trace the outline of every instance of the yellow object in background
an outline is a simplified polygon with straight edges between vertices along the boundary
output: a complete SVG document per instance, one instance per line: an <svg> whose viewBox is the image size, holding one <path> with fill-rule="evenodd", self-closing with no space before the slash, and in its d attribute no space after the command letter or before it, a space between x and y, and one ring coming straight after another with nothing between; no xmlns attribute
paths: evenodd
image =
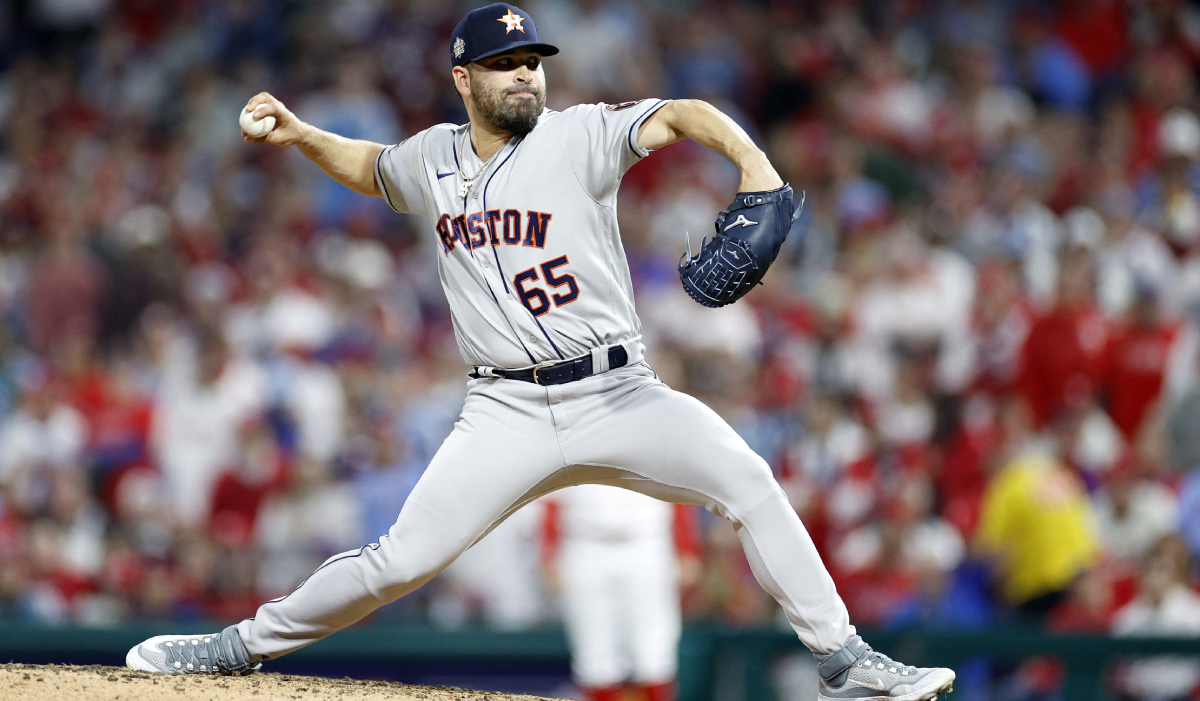
<svg viewBox="0 0 1200 701"><path fill-rule="evenodd" d="M1045 594L1066 588L1077 575L1091 564L1100 548L1088 499L1078 479L1053 458L1040 456L1015 458L994 476L985 492L977 538L979 545L1000 558L1004 593L1011 603L1019 604Z"/></svg>

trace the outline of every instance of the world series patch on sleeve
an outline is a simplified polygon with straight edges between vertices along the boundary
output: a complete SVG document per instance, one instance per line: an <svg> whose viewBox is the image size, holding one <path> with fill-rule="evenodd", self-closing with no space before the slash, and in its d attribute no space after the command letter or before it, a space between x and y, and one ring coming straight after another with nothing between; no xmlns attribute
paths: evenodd
<svg viewBox="0 0 1200 701"><path fill-rule="evenodd" d="M786 184L779 189L761 192L738 193L733 203L717 217L715 224L716 233L713 239L702 244L701 251L693 257L688 242L688 250L681 259L678 270L683 287L694 300L707 307L721 307L737 301L760 282L778 254L783 242L803 209L804 197L802 192L800 206L792 213L793 189Z"/></svg>

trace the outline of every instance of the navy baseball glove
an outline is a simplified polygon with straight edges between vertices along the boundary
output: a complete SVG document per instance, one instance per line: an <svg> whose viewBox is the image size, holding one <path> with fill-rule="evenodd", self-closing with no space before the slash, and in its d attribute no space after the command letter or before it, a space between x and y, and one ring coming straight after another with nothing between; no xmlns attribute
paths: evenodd
<svg viewBox="0 0 1200 701"><path fill-rule="evenodd" d="M728 210L720 213L715 222L716 234L713 240L702 243L702 249L695 257L691 257L690 240L687 251L681 259L678 270L683 287L694 300L707 307L721 307L736 301L758 284L777 255L794 222L802 210L804 197L802 192L800 207L792 214L792 188L786 184L779 189L762 192L738 193Z"/></svg>

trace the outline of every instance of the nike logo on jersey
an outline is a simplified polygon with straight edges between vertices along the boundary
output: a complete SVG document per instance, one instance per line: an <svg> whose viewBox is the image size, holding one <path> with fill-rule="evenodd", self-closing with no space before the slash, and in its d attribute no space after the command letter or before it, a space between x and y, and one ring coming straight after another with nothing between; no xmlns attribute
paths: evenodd
<svg viewBox="0 0 1200 701"><path fill-rule="evenodd" d="M743 214L739 214L737 218L723 229L724 232L735 226L742 226L743 228L755 225L759 222L748 220Z"/></svg>
<svg viewBox="0 0 1200 701"><path fill-rule="evenodd" d="M437 173L437 178L440 179L451 176L455 174L454 172L442 173L438 172L440 173Z"/></svg>

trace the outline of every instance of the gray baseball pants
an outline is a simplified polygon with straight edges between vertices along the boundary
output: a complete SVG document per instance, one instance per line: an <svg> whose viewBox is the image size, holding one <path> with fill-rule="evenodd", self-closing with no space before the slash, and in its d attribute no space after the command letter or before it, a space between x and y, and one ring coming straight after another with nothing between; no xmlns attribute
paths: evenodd
<svg viewBox="0 0 1200 701"><path fill-rule="evenodd" d="M694 398L669 388L643 363L565 384L545 387L514 380L487 378L470 380L462 415L406 502L393 527L377 543L331 557L289 595L260 605L255 616L237 626L249 654L269 660L324 638L422 586L517 509L544 494L573 484L598 483L623 487L669 502L700 505L732 522L758 582L778 601L802 642L817 654L837 651L856 632L811 539L766 464L716 413Z"/></svg>

